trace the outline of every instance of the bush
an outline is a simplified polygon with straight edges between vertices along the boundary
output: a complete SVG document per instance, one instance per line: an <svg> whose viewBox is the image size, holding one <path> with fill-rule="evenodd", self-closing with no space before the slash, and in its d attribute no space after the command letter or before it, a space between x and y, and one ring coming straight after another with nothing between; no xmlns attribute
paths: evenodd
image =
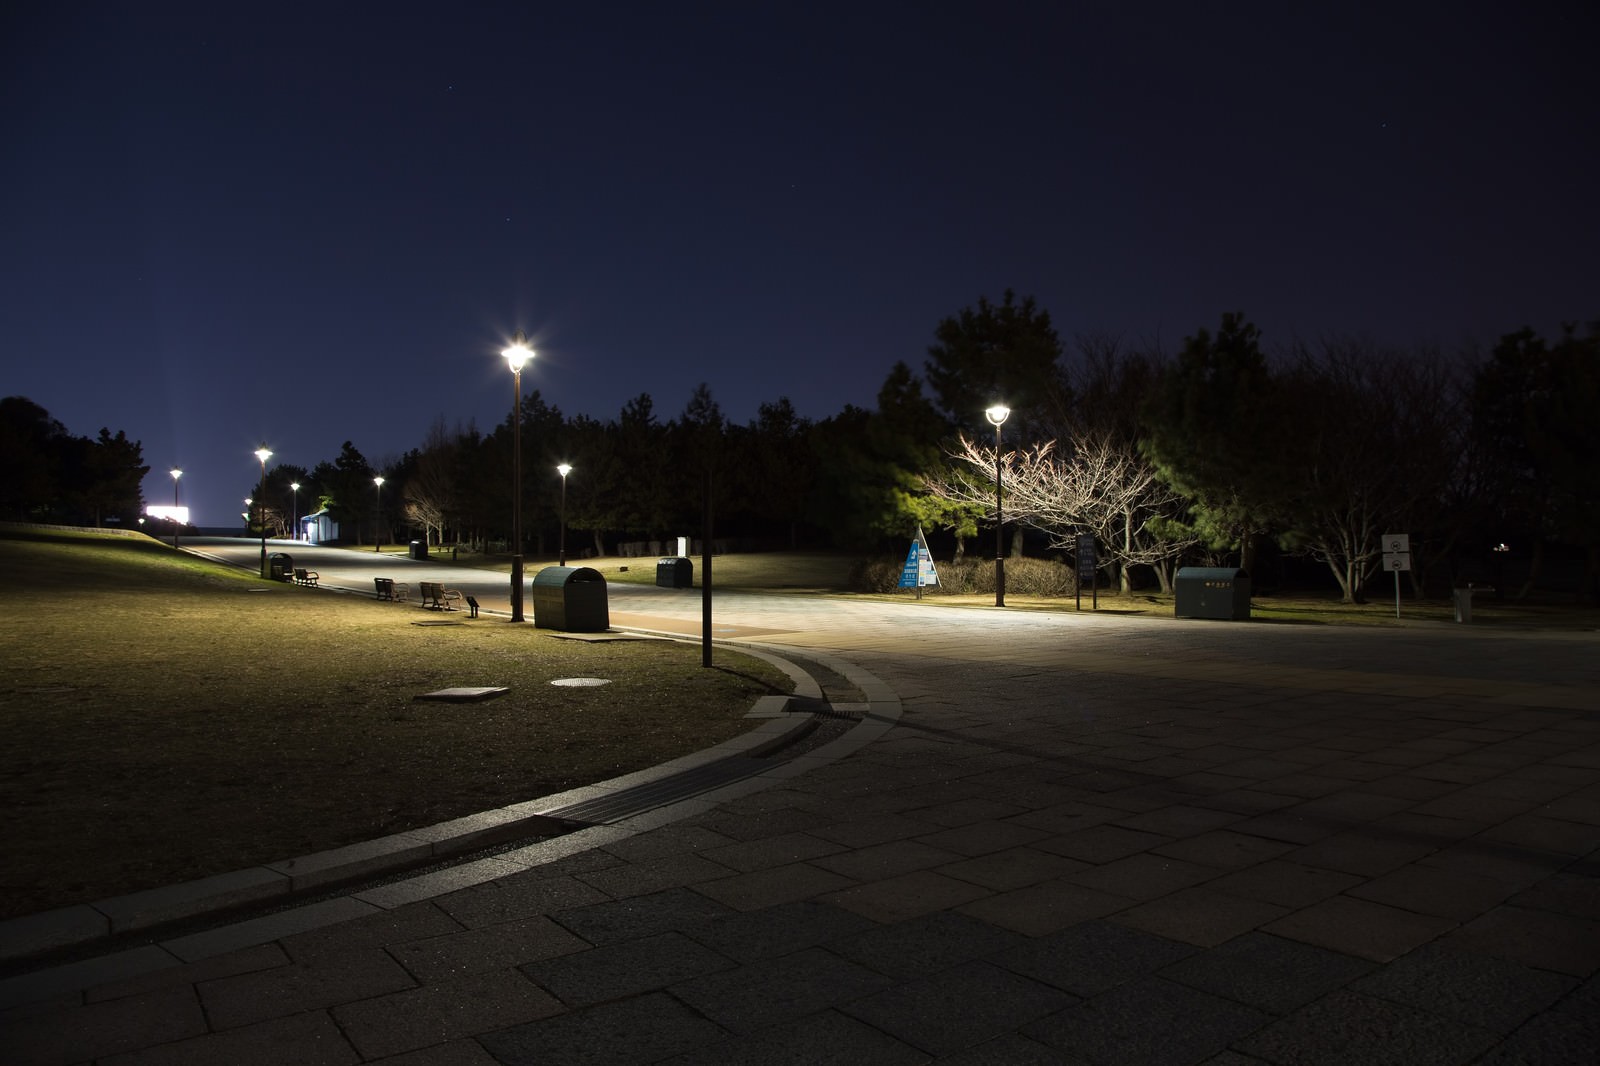
<svg viewBox="0 0 1600 1066"><path fill-rule="evenodd" d="M1005 565L1007 594L1052 597L1073 596L1076 591L1076 574L1072 567L1057 561L1026 558L1008 558ZM940 584L925 591L929 594L991 594L995 591L994 560L969 556L957 560L935 561ZM857 591L873 593L893 592L897 590L905 562L891 558L862 561L852 570L850 587Z"/></svg>

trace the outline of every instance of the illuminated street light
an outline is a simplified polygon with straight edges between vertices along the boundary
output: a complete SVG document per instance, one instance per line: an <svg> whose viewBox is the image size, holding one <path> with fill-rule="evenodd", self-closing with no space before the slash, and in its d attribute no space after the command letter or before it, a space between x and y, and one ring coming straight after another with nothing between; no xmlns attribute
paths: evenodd
<svg viewBox="0 0 1600 1066"><path fill-rule="evenodd" d="M381 551L380 545L381 519L381 487L386 479L381 475L376 475L374 479L375 491L375 524L374 536L375 540L375 552Z"/></svg>
<svg viewBox="0 0 1600 1066"><path fill-rule="evenodd" d="M174 481L174 530L173 545L175 549L179 547L179 533L181 526L178 509L179 505L179 480L184 472L178 468L173 468L169 472Z"/></svg>
<svg viewBox="0 0 1600 1066"><path fill-rule="evenodd" d="M996 534L996 554L995 563L996 607L1004 607L1005 582L1003 540L1002 479L1001 456L1001 427L1010 414L1010 409L1002 404L996 404L985 411L986 418L995 428Z"/></svg>
<svg viewBox="0 0 1600 1066"><path fill-rule="evenodd" d="M556 466L561 478L560 523L559 527L558 554L558 565L565 566L566 562L565 548L566 504L566 491L567 477L573 468L570 464L563 463Z"/></svg>
<svg viewBox="0 0 1600 1066"><path fill-rule="evenodd" d="M506 359L514 377L514 400L512 414L513 434L513 547L511 581L511 609L513 622L524 622L522 533L521 518L520 377L523 366L536 355L528 346L525 335L519 329L510 345L500 353Z"/></svg>
<svg viewBox="0 0 1600 1066"><path fill-rule="evenodd" d="M298 511L297 496L298 490L301 486L297 481L290 484L292 495L291 539L298 541Z"/></svg>
<svg viewBox="0 0 1600 1066"><path fill-rule="evenodd" d="M262 503L256 509L257 520L260 526L260 576L265 579L270 577L268 569L266 546L266 529L264 513L266 497L265 490L265 463L274 454L263 445L254 452L260 464L261 480L257 498L261 499Z"/></svg>

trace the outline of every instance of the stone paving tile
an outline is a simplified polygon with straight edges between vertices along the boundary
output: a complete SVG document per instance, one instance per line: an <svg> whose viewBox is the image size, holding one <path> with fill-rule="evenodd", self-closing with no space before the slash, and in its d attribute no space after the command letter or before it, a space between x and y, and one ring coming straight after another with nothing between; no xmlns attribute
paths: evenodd
<svg viewBox="0 0 1600 1066"><path fill-rule="evenodd" d="M1146 977L1101 994L1022 1029L1023 1034L1096 1063L1115 1063L1121 1066L1176 1066L1200 1062L1271 1021L1270 1015L1160 978Z"/></svg>
<svg viewBox="0 0 1600 1066"><path fill-rule="evenodd" d="M1296 805L1303 802L1303 797L1292 796L1269 792L1250 787L1239 787L1207 795L1199 795L1189 801L1196 805L1236 813L1242 816L1260 814Z"/></svg>
<svg viewBox="0 0 1600 1066"><path fill-rule="evenodd" d="M1074 1004L1076 997L987 963L974 960L933 975L903 983L845 1005L843 1010L901 1041L935 1055L946 1055L1012 1032L1022 1026Z"/></svg>
<svg viewBox="0 0 1600 1066"><path fill-rule="evenodd" d="M372 1066L500 1066L475 1039L465 1038L434 1046L376 1060L369 1060Z"/></svg>
<svg viewBox="0 0 1600 1066"><path fill-rule="evenodd" d="M1504 901L1515 889L1503 882L1419 864L1409 864L1345 891L1350 896L1424 914L1461 921L1469 919Z"/></svg>
<svg viewBox="0 0 1600 1066"><path fill-rule="evenodd" d="M1218 868L1236 869L1255 865L1281 856L1292 849L1293 845L1229 830L1224 828L1163 845L1155 849L1157 854Z"/></svg>
<svg viewBox="0 0 1600 1066"><path fill-rule="evenodd" d="M995 820L970 822L941 831L918 837L917 842L956 853L962 856L975 857L1030 843L1049 836L1047 832L1018 824Z"/></svg>
<svg viewBox="0 0 1600 1066"><path fill-rule="evenodd" d="M849 848L857 848L923 836L940 828L939 824L897 814L892 814L828 824L811 830L813 835Z"/></svg>
<svg viewBox="0 0 1600 1066"><path fill-rule="evenodd" d="M223 1030L309 1010L325 1008L415 987L416 981L382 949L372 947L341 953L330 951L317 957L314 961L199 983L196 987L213 1029Z"/></svg>
<svg viewBox="0 0 1600 1066"><path fill-rule="evenodd" d="M696 977L733 968L737 963L675 931L616 943L575 954L526 963L517 969L565 1003L574 1006L585 1006L653 991Z"/></svg>
<svg viewBox="0 0 1600 1066"><path fill-rule="evenodd" d="M727 1038L728 1032L665 993L654 993L480 1035L477 1039L502 1066L636 1066L715 1044Z"/></svg>
<svg viewBox="0 0 1600 1066"><path fill-rule="evenodd" d="M690 853L600 870L580 875L580 879L615 898L644 895L685 885L690 885L727 876L730 869L699 854Z"/></svg>
<svg viewBox="0 0 1600 1066"><path fill-rule="evenodd" d="M1146 852L1066 875L1063 879L1079 885L1138 900L1147 900L1212 880L1228 871Z"/></svg>
<svg viewBox="0 0 1600 1066"><path fill-rule="evenodd" d="M765 1029L745 1038L732 1038L664 1060L660 1066L854 1066L868 1062L876 1066L911 1066L929 1061L925 1054L872 1027L830 1009L793 1022Z"/></svg>
<svg viewBox="0 0 1600 1066"><path fill-rule="evenodd" d="M1456 928L1456 923L1346 896L1335 896L1265 925L1263 931L1380 962L1388 962Z"/></svg>
<svg viewBox="0 0 1600 1066"><path fill-rule="evenodd" d="M1529 909L1553 911L1587 919L1600 920L1600 876L1588 876L1569 870L1545 879L1507 901L1513 905Z"/></svg>
<svg viewBox="0 0 1600 1066"><path fill-rule="evenodd" d="M389 953L418 981L429 982L506 968L519 963L585 950L591 945L551 919L542 916L441 936L431 937L392 946Z"/></svg>
<svg viewBox="0 0 1600 1066"><path fill-rule="evenodd" d="M700 893L685 887L621 900L611 900L557 912L551 917L574 934L591 944L602 945L628 939L635 939L682 927L687 924L734 913L730 908L708 899Z"/></svg>
<svg viewBox="0 0 1600 1066"><path fill-rule="evenodd" d="M1516 848L1510 848L1469 839L1439 850L1417 861L1421 864L1452 873L1461 873L1502 881L1515 891L1530 887L1557 872L1571 861L1568 857Z"/></svg>
<svg viewBox="0 0 1600 1066"><path fill-rule="evenodd" d="M0 1045L6 1062L15 1066L38 1063L72 1063L203 1034L207 1029L206 1020L192 986L184 985L131 995L83 1006L71 1005L0 1023Z"/></svg>
<svg viewBox="0 0 1600 1066"><path fill-rule="evenodd" d="M1043 936L1085 920L1111 914L1133 905L1135 900L1087 888L1062 880L1054 880L991 896L959 907L961 912L991 923L1031 936Z"/></svg>
<svg viewBox="0 0 1600 1066"><path fill-rule="evenodd" d="M1534 1014L1544 1010L1579 985L1575 978L1528 967L1516 962L1481 953L1457 951L1435 944L1425 946L1351 985L1353 991L1394 1001L1467 1025L1477 1026L1502 1035L1509 1033Z"/></svg>
<svg viewBox="0 0 1600 1066"><path fill-rule="evenodd" d="M1073 1056L1018 1034L1010 1034L938 1059L939 1066L1089 1066L1088 1060Z"/></svg>
<svg viewBox="0 0 1600 1066"><path fill-rule="evenodd" d="M331 1013L348 1039L365 1058L389 1056L561 1013L565 1008L550 995L513 970L505 969L473 974L334 1008Z"/></svg>
<svg viewBox="0 0 1600 1066"><path fill-rule="evenodd" d="M851 936L835 939L827 945L829 950L881 973L902 978L921 977L1028 941L1022 935L959 913L940 912L889 925L873 927Z"/></svg>
<svg viewBox="0 0 1600 1066"><path fill-rule="evenodd" d="M1042 807L1010 819L1014 823L1053 834L1064 834L1114 821L1126 816L1128 812L1112 807L1074 800Z"/></svg>
<svg viewBox="0 0 1600 1066"><path fill-rule="evenodd" d="M223 1032L210 1034L98 1060L99 1066L280 1066L291 1062L298 1066L343 1066L360 1062L361 1058L325 1011L308 1011L265 1021Z"/></svg>
<svg viewBox="0 0 1600 1066"><path fill-rule="evenodd" d="M817 832L830 826L832 820L824 815L800 808L787 808L746 812L741 808L720 808L696 819L699 825L730 839L745 841L777 836L793 832Z"/></svg>
<svg viewBox="0 0 1600 1066"><path fill-rule="evenodd" d="M1407 772L1382 778L1366 781L1359 786L1362 792L1408 800L1418 803L1434 800L1457 791L1461 787L1453 783L1418 777Z"/></svg>
<svg viewBox="0 0 1600 1066"><path fill-rule="evenodd" d="M735 912L682 926L680 931L700 943L740 963L748 963L780 957L808 948L855 936L878 926L871 920L849 911L814 901L798 901L778 905L759 911Z"/></svg>
<svg viewBox="0 0 1600 1066"><path fill-rule="evenodd" d="M1241 816L1232 812L1190 805L1181 802L1118 819L1115 824L1121 827L1156 833L1175 838L1194 836L1238 821Z"/></svg>
<svg viewBox="0 0 1600 1066"><path fill-rule="evenodd" d="M1164 968L1159 974L1164 978L1276 1014L1283 1014L1305 1005L1373 971L1374 964L1366 960L1255 931Z"/></svg>
<svg viewBox="0 0 1600 1066"><path fill-rule="evenodd" d="M1600 969L1600 921L1507 905L1501 905L1462 926L1443 941L1446 947L1486 952L1533 966L1586 978Z"/></svg>
<svg viewBox="0 0 1600 1066"><path fill-rule="evenodd" d="M134 977L101 984L84 992L84 1002L94 1003L157 990L197 984L202 981L270 969L288 964L290 960L277 942L243 949L192 963L160 969Z"/></svg>
<svg viewBox="0 0 1600 1066"><path fill-rule="evenodd" d="M1249 836L1296 845L1310 844L1334 834L1339 828L1325 819L1304 814L1295 806L1266 813L1235 821L1228 827L1231 831Z"/></svg>
<svg viewBox="0 0 1600 1066"><path fill-rule="evenodd" d="M429 902L413 904L282 937L279 942L286 953L296 962L310 962L334 956L343 956L356 949L385 946L429 936L460 931L461 926L446 913Z"/></svg>
<svg viewBox="0 0 1600 1066"><path fill-rule="evenodd" d="M990 895L989 891L978 886L933 872L924 870L876 881L829 893L819 897L822 901L848 909L878 922L889 923L941 910L951 909Z"/></svg>
<svg viewBox="0 0 1600 1066"><path fill-rule="evenodd" d="M705 826L680 824L662 826L648 833L641 833L606 844L603 850L629 863L635 863L678 856L685 853L710 849L734 843L732 839Z"/></svg>
<svg viewBox="0 0 1600 1066"><path fill-rule="evenodd" d="M1431 854L1438 849L1435 844L1397 838L1374 827L1366 826L1336 834L1284 854L1285 859L1301 865L1347 873L1364 877L1377 877Z"/></svg>
<svg viewBox="0 0 1600 1066"><path fill-rule="evenodd" d="M797 1020L804 1016L879 992L893 984L891 977L858 964L822 948L808 948L779 958L769 959L673 984L670 993L733 1033L748 1035L760 1029Z"/></svg>
<svg viewBox="0 0 1600 1066"><path fill-rule="evenodd" d="M464 927L473 928L544 915L578 906L605 901L611 898L596 888L570 875L533 880L505 879L451 893L433 901Z"/></svg>
<svg viewBox="0 0 1600 1066"><path fill-rule="evenodd" d="M1033 845L1039 849L1089 863L1106 863L1162 845L1172 843L1172 838L1164 835L1123 828L1113 825L1098 825L1043 839Z"/></svg>
<svg viewBox="0 0 1600 1066"><path fill-rule="evenodd" d="M1537 814L1527 814L1485 829L1476 839L1508 844L1571 857L1582 857L1600 848L1600 826L1547 817Z"/></svg>
<svg viewBox="0 0 1600 1066"><path fill-rule="evenodd" d="M739 872L750 872L809 860L841 851L845 846L807 833L790 833L775 837L735 843L706 849L705 856L718 864Z"/></svg>
<svg viewBox="0 0 1600 1066"><path fill-rule="evenodd" d="M961 857L958 853L929 845L919 840L900 840L844 851L810 860L810 865L836 873L855 881L873 881L943 865Z"/></svg>
<svg viewBox="0 0 1600 1066"><path fill-rule="evenodd" d="M751 871L696 885L694 891L729 908L739 910L758 910L782 903L799 901L846 889L854 883L850 879L802 861L784 866Z"/></svg>
<svg viewBox="0 0 1600 1066"><path fill-rule="evenodd" d="M1354 1063L1373 1066L1461 1066L1493 1046L1498 1038L1488 1031L1447 1021L1435 1015L1385 1000L1340 990L1254 1034L1236 1041L1235 1048L1273 1062L1312 1066L1347 1066Z"/></svg>
<svg viewBox="0 0 1600 1066"><path fill-rule="evenodd" d="M1205 947L1214 947L1289 913L1287 908L1274 904L1232 895L1204 887L1196 887L1176 892L1115 914L1114 921L1173 939Z"/></svg>
<svg viewBox="0 0 1600 1066"><path fill-rule="evenodd" d="M1474 1060L1474 1066L1552 1066L1570 1064L1574 1066L1588 1066L1594 1062L1600 1045L1600 1010L1592 1009L1582 1012L1572 1012L1556 1009L1531 1019L1480 1059Z"/></svg>
<svg viewBox="0 0 1600 1066"><path fill-rule="evenodd" d="M1198 950L1190 945L1102 920L1088 920L1041 938L1031 939L992 956L990 961L1020 974L1083 997L1092 996L1192 956Z"/></svg>
<svg viewBox="0 0 1600 1066"><path fill-rule="evenodd" d="M1018 847L982 855L938 867L937 872L996 891L1008 891L1066 875L1089 867L1087 863L1027 847Z"/></svg>

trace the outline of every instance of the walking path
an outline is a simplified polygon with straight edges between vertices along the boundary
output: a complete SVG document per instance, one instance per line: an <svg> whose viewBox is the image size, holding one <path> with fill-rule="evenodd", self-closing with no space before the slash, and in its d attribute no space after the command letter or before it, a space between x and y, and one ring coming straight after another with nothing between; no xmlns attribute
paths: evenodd
<svg viewBox="0 0 1600 1066"><path fill-rule="evenodd" d="M262 927L250 943L155 969L115 957L0 983L0 1047L11 1062L519 1064L586 1063L1589 1063L1600 1060L1600 640L1595 633L1541 634L1426 624L1379 630L1121 618L1107 612L1026 613L819 597L721 594L714 625L740 641L811 666L851 728L827 746L715 791L523 849L515 869L453 889L439 874L368 899L339 897L291 932ZM611 586L612 624L698 633L699 592Z"/></svg>

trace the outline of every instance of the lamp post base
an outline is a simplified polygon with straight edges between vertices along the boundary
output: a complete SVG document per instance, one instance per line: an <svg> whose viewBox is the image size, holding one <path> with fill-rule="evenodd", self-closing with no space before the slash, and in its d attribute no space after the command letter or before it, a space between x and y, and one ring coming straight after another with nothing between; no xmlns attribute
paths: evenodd
<svg viewBox="0 0 1600 1066"><path fill-rule="evenodd" d="M1005 580L1004 557L997 557L995 563L996 598L995 607L1005 607Z"/></svg>

